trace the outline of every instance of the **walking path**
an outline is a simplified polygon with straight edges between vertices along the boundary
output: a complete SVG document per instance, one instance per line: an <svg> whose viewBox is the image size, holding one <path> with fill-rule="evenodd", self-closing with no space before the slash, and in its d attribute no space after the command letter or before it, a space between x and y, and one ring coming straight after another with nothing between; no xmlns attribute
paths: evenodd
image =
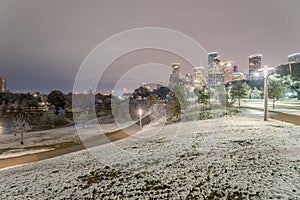
<svg viewBox="0 0 300 200"><path fill-rule="evenodd" d="M51 158L62 155L92 147L105 144L125 138L136 133L140 130L139 126L139 122L134 124L123 129L108 133L102 134L87 140L82 144L73 145L65 148L55 149L53 150L15 157L0 159L0 169L9 167L38 161ZM276 104L281 106L275 109L269 108L270 114L269 112L270 118L295 124L300 125L300 102L282 103L280 102ZM242 103L241 108L245 110L248 114L253 114L253 109L257 110L260 115L263 110L263 103L259 101L246 101ZM142 124L145 125L151 122L149 115L148 115L142 119ZM291 109L285 107L299 108L299 109Z"/></svg>
<svg viewBox="0 0 300 200"><path fill-rule="evenodd" d="M140 122L136 122L136 123L128 127L121 130L118 130L113 132L102 134L98 136L85 140L84 144L80 144L65 148L61 149L55 149L51 151L41 152L33 154L19 156L17 157L13 157L2 159L0 159L0 169L29 163L47 159L66 154L97 146L105 144L122 139L123 139L132 135L136 133L140 130L139 123ZM151 121L150 117L149 116L145 116L142 120L142 125L146 125L150 123Z"/></svg>
<svg viewBox="0 0 300 200"><path fill-rule="evenodd" d="M273 103L269 102L268 107L268 114L270 118L285 122L292 123L296 125L300 125L300 101L289 101L285 102L276 102L275 107L275 109L272 108L272 104ZM240 108L242 108L246 113L251 114L259 114L263 116L264 105L262 101L263 100L244 100L242 103ZM253 109L258 111L254 113Z"/></svg>
<svg viewBox="0 0 300 200"><path fill-rule="evenodd" d="M287 114L296 115L300 116L300 101L280 101L275 103L275 109L272 108L272 103L273 102L269 101L268 106L268 110L271 112L278 112ZM259 109L264 109L264 104L262 100L244 100L243 102L242 100L241 106L244 107Z"/></svg>

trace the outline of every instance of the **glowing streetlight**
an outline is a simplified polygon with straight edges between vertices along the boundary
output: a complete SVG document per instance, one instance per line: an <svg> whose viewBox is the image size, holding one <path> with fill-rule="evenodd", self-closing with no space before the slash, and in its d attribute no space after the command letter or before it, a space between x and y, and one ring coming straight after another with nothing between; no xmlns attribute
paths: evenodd
<svg viewBox="0 0 300 200"><path fill-rule="evenodd" d="M142 129L142 119L141 121L143 112L141 108L138 110L139 117L140 129Z"/></svg>
<svg viewBox="0 0 300 200"><path fill-rule="evenodd" d="M268 113L268 87L267 83L268 75L268 71L275 69L273 68L275 67L269 67L265 66L262 68L258 70L261 71L264 73L264 121L268 121L268 115L267 117Z"/></svg>

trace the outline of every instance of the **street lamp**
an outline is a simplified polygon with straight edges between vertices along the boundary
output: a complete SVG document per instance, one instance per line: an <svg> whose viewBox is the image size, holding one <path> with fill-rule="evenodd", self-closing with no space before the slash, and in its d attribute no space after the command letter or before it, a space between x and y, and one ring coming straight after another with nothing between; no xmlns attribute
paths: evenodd
<svg viewBox="0 0 300 200"><path fill-rule="evenodd" d="M262 71L264 74L264 121L268 121L268 115L267 117L268 113L268 87L267 83L268 75L268 71L272 70L275 68L273 67L264 66L264 67L258 70L258 71Z"/></svg>
<svg viewBox="0 0 300 200"><path fill-rule="evenodd" d="M288 63L289 65L289 69L291 76L292 74L292 68L291 64L295 64L297 62L293 61L289 61Z"/></svg>
<svg viewBox="0 0 300 200"><path fill-rule="evenodd" d="M138 110L139 118L140 129L142 129L142 119L141 121L143 112L141 108Z"/></svg>

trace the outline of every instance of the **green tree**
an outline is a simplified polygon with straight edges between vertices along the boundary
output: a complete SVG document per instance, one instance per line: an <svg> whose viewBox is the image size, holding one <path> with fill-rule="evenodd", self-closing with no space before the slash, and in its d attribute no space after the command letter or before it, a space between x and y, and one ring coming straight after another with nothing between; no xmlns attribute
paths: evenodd
<svg viewBox="0 0 300 200"><path fill-rule="evenodd" d="M158 96L158 98L162 100L166 100L168 95L169 95L171 91L170 90L168 87L162 86L160 87L155 90L154 89L154 93Z"/></svg>
<svg viewBox="0 0 300 200"><path fill-rule="evenodd" d="M112 96L111 94L109 95L103 95L99 93L95 95L95 104L97 113L102 113L111 114L111 100Z"/></svg>
<svg viewBox="0 0 300 200"><path fill-rule="evenodd" d="M158 102L158 97L154 94L156 93L151 93L148 98L148 106L150 107L156 103Z"/></svg>
<svg viewBox="0 0 300 200"><path fill-rule="evenodd" d="M32 108L38 108L39 104L40 101L41 103L41 99L39 95L40 94L31 95L33 94L28 93L26 98L26 102L29 109Z"/></svg>
<svg viewBox="0 0 300 200"><path fill-rule="evenodd" d="M273 109L275 109L275 101L276 101L284 97L286 93L287 89L282 79L274 76L270 76L268 80L268 97L273 100Z"/></svg>
<svg viewBox="0 0 300 200"><path fill-rule="evenodd" d="M49 104L54 106L55 108L55 113L58 114L58 111L60 108L63 109L65 108L66 103L64 95L61 91L57 90L52 90L54 91L51 91L47 97L47 101Z"/></svg>
<svg viewBox="0 0 300 200"><path fill-rule="evenodd" d="M236 98L239 102L239 107L240 105L240 100L243 98L247 97L249 92L250 88L247 83L240 81L236 81L235 83L234 81L230 90L230 95L231 97L235 102Z"/></svg>
<svg viewBox="0 0 300 200"><path fill-rule="evenodd" d="M262 99L263 97L263 91L262 90L255 87L251 90L251 98L258 99Z"/></svg>
<svg viewBox="0 0 300 200"><path fill-rule="evenodd" d="M169 106L172 117L180 118L179 117L180 115L182 110L186 109L186 108L188 104L183 88L179 86L175 86L172 90L169 96L170 96Z"/></svg>
<svg viewBox="0 0 300 200"><path fill-rule="evenodd" d="M143 99L147 98L151 93L151 92L148 88L144 86L140 86L139 88L135 89L133 93L133 97L134 99L138 99L140 97Z"/></svg>
<svg viewBox="0 0 300 200"><path fill-rule="evenodd" d="M181 113L181 106L179 101L175 94L176 93L171 92L170 95L170 106L169 108L171 113L171 117L174 117L179 118L179 117Z"/></svg>
<svg viewBox="0 0 300 200"><path fill-rule="evenodd" d="M293 79L291 83L291 87L297 92L297 99L300 100L300 81L295 79Z"/></svg>
<svg viewBox="0 0 300 200"><path fill-rule="evenodd" d="M197 102L201 105L202 109L204 109L204 106L208 104L209 104L209 100L210 96L208 88L206 87L207 86L203 87L199 89L194 89L194 93L195 93L198 99L197 98Z"/></svg>

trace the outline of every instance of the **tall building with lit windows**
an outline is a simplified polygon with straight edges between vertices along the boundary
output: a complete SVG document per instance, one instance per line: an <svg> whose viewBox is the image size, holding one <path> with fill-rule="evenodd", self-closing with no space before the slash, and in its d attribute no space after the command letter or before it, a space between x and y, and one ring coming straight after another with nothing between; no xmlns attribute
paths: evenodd
<svg viewBox="0 0 300 200"><path fill-rule="evenodd" d="M179 84L180 80L180 63L173 63L172 66L172 72L170 76L169 81L171 87Z"/></svg>
<svg viewBox="0 0 300 200"><path fill-rule="evenodd" d="M295 53L288 56L288 62L291 63L300 63L300 53Z"/></svg>
<svg viewBox="0 0 300 200"><path fill-rule="evenodd" d="M202 88L206 85L206 81L204 75L204 67L195 67L194 70L194 75L193 84L194 88Z"/></svg>
<svg viewBox="0 0 300 200"><path fill-rule="evenodd" d="M211 65L218 56L218 52L212 52L208 53L208 65Z"/></svg>
<svg viewBox="0 0 300 200"><path fill-rule="evenodd" d="M224 68L224 78L223 76L224 80L224 84L228 84L228 83L232 82L233 78L233 74L234 70L232 66L228 66Z"/></svg>
<svg viewBox="0 0 300 200"><path fill-rule="evenodd" d="M258 71L261 67L261 65L262 55L260 54L254 54L249 56L249 79L252 80L257 80L262 78L263 77L261 73Z"/></svg>
<svg viewBox="0 0 300 200"><path fill-rule="evenodd" d="M2 77L0 77L0 94L2 92L6 92L6 79Z"/></svg>

